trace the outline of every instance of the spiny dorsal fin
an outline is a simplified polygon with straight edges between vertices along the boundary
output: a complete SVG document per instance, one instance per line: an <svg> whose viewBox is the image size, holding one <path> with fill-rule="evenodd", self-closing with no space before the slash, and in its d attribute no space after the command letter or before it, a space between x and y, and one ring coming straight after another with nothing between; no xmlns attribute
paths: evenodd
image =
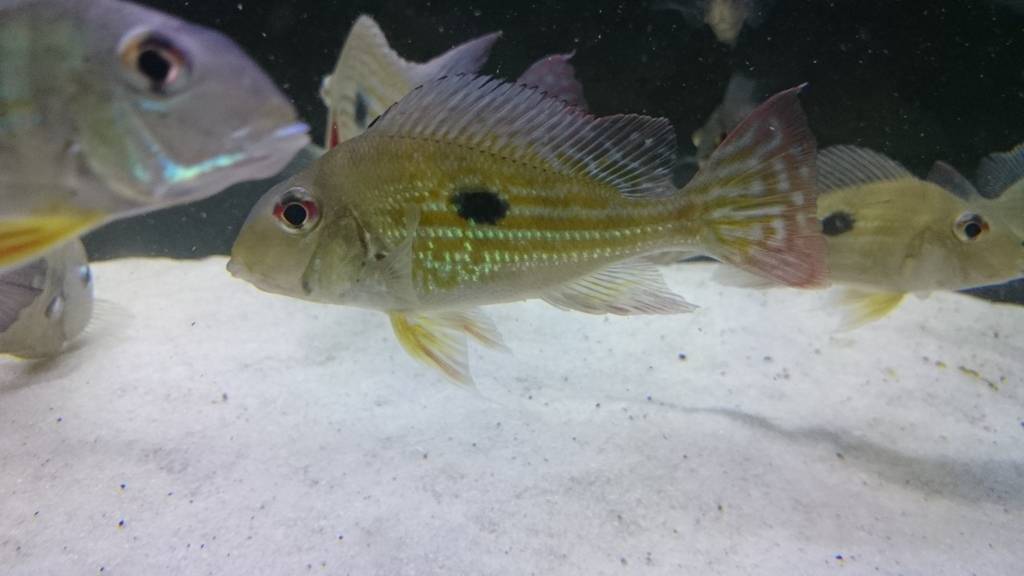
<svg viewBox="0 0 1024 576"><path fill-rule="evenodd" d="M977 172L976 180L981 191L989 198L995 198L1019 181L1024 179L1024 142L1007 152L992 154L981 160Z"/></svg>
<svg viewBox="0 0 1024 576"><path fill-rule="evenodd" d="M928 175L927 180L939 186L965 201L971 201L978 197L978 193L973 184L968 180L953 167L945 162L940 161L936 161L933 165Z"/></svg>
<svg viewBox="0 0 1024 576"><path fill-rule="evenodd" d="M821 192L858 186L874 182L907 178L914 178L913 174L897 162L877 152L861 147L849 145L839 145L826 148L820 152L817 159L818 179L818 187Z"/></svg>
<svg viewBox="0 0 1024 576"><path fill-rule="evenodd" d="M367 132L381 136L404 137L450 142L506 158L533 163L562 174L587 177L614 187L623 194L633 196L671 195L676 192L671 178L676 156L675 130L667 119L633 115L623 115L595 118L531 87L503 82L486 76L456 75L429 81L412 92L384 114Z"/></svg>

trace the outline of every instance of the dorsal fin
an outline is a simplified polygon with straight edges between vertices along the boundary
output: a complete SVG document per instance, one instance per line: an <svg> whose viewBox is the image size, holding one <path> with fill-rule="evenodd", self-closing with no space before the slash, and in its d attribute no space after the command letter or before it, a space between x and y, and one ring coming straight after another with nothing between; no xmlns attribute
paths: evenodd
<svg viewBox="0 0 1024 576"><path fill-rule="evenodd" d="M976 180L981 191L986 197L993 198L1000 196L1003 192L1024 178L1024 142L1007 152L992 154L981 160L977 172Z"/></svg>
<svg viewBox="0 0 1024 576"><path fill-rule="evenodd" d="M565 101L568 105L585 110L587 106L583 93L583 86L576 77L574 66L569 62L576 52L571 52L564 54L555 54L544 57L531 65L518 79L518 83L539 88L551 96Z"/></svg>
<svg viewBox="0 0 1024 576"><path fill-rule="evenodd" d="M327 131L324 142L327 149L362 132L368 124L416 86L429 79L449 74L474 72L482 66L500 32L490 33L459 45L423 64L405 60L390 46L381 28L374 19L365 14L357 18L348 35L334 69L330 75L324 78L321 88L321 98L328 108Z"/></svg>
<svg viewBox="0 0 1024 576"><path fill-rule="evenodd" d="M897 162L879 153L866 148L849 145L840 145L827 148L820 152L817 160L818 176L818 185L821 192L863 185L873 182L915 177L907 169Z"/></svg>
<svg viewBox="0 0 1024 576"><path fill-rule="evenodd" d="M974 186L971 182L952 166L942 161L936 161L933 165L928 175L927 180L939 186L965 201L970 201L978 197L978 193Z"/></svg>
<svg viewBox="0 0 1024 576"><path fill-rule="evenodd" d="M429 139L454 143L506 158L533 163L561 174L587 177L615 187L623 194L633 196L668 195L676 192L671 179L676 156L675 130L667 119L634 115L623 115L595 118L531 87L503 82L486 76L458 75L429 81L412 92L385 113L369 130L368 134Z"/></svg>

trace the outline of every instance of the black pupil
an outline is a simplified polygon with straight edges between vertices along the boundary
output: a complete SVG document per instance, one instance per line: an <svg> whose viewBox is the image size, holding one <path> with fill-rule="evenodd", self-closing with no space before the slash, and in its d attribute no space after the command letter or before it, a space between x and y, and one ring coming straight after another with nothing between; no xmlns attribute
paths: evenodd
<svg viewBox="0 0 1024 576"><path fill-rule="evenodd" d="M982 233L982 227L979 223L971 221L964 227L964 232L967 237L971 239L975 238Z"/></svg>
<svg viewBox="0 0 1024 576"><path fill-rule="evenodd" d="M282 214L285 221L290 225L296 228L300 227L306 222L308 215L307 209L302 204L297 202L293 202L285 206Z"/></svg>
<svg viewBox="0 0 1024 576"><path fill-rule="evenodd" d="M144 75L152 82L157 85L161 85L168 81L173 65L165 55L160 50L153 48L149 48L144 50L139 54L137 63L139 71Z"/></svg>

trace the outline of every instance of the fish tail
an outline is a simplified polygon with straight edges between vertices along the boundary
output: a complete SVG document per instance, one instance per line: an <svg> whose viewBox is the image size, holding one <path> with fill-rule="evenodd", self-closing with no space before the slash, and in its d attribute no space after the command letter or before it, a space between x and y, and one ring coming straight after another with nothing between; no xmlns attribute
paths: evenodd
<svg viewBox="0 0 1024 576"><path fill-rule="evenodd" d="M683 190L684 201L691 206L695 204L703 228L701 239L710 256L776 282L797 287L823 286L827 278L826 246L816 212L815 166L816 146L814 138L809 130L797 95L802 86L778 93L756 109L721 143L695 178Z"/></svg>

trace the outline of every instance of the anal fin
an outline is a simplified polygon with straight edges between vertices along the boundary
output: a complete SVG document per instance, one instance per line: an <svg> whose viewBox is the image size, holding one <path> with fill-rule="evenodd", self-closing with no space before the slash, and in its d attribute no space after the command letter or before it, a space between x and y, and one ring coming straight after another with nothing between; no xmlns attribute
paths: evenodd
<svg viewBox="0 0 1024 576"><path fill-rule="evenodd" d="M838 303L843 311L843 318L841 322L841 330L852 330L882 318L894 310L902 301L906 294L901 292L880 292L851 288L844 288L839 292Z"/></svg>
<svg viewBox="0 0 1024 576"><path fill-rule="evenodd" d="M505 350L504 342L492 321L479 308L459 311L439 311L418 313L394 312L389 314L395 334L403 348L414 358L425 365L438 369L455 382L472 387L473 382L468 363L467 336L490 348Z"/></svg>
<svg viewBox="0 0 1024 576"><path fill-rule="evenodd" d="M556 307L594 314L634 315L639 314L673 314L693 311L696 307L672 291L665 283L661 274L654 265L644 258L637 258L616 264L562 286L552 293L545 295L543 299Z"/></svg>

